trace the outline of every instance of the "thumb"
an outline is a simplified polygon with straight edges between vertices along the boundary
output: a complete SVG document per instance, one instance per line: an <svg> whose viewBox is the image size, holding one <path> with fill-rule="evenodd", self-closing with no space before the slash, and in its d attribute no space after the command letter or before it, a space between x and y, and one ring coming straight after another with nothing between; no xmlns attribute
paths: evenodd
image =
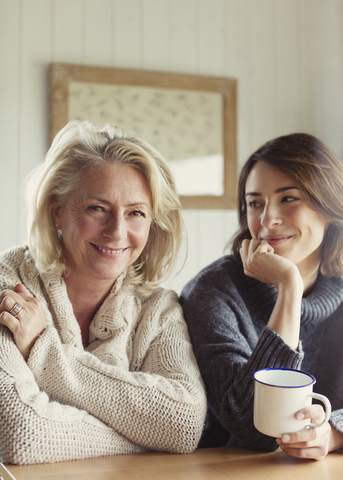
<svg viewBox="0 0 343 480"><path fill-rule="evenodd" d="M274 253L274 249L273 248L270 244L263 240L259 246L260 253Z"/></svg>

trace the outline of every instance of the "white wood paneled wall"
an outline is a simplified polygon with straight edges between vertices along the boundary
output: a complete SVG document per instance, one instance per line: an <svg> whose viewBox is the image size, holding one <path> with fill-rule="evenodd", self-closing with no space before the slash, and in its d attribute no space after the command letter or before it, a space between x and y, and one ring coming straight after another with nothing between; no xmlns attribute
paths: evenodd
<svg viewBox="0 0 343 480"><path fill-rule="evenodd" d="M0 251L23 242L25 238L25 209L21 196L23 179L42 159L48 147L48 63L65 62L93 65L234 77L238 80L238 158L240 166L249 154L268 139L295 131L304 131L317 135L342 159L343 150L343 0L0 0L0 160L1 164L0 185ZM204 266L222 255L225 244L237 227L236 211L189 211L184 211L189 240L188 259L182 272L166 284L177 291Z"/></svg>

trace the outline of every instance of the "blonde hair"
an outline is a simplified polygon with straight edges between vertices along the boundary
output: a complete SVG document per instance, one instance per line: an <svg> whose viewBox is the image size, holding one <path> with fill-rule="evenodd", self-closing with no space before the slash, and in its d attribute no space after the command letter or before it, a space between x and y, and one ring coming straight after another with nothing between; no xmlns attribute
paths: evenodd
<svg viewBox="0 0 343 480"><path fill-rule="evenodd" d="M323 241L321 258L320 271L325 277L342 276L343 272L343 167L335 155L317 138L311 135L303 133L296 133L279 137L268 142L251 155L243 167L240 176L238 188L238 211L240 228L232 240L232 250L235 257L240 259L239 250L241 244L244 239L252 239L247 223L247 208L245 196L245 185L250 172L257 162L263 162L288 175L302 190L310 206L330 221Z"/></svg>
<svg viewBox="0 0 343 480"><path fill-rule="evenodd" d="M152 222L147 243L134 265L128 268L135 273L127 276L130 282L136 284L143 291L148 292L168 277L173 267L181 244L183 231L182 209L171 173L162 155L147 142L115 125L107 124L96 127L88 122L70 121L55 137L43 163L38 166L29 177L26 186L26 195L28 210L28 240L30 251L40 271L58 269L62 273L67 273L62 243L59 237L52 212L53 198L63 207L67 200L69 193L78 187L84 176L92 167L108 162L116 162L132 166L140 171L146 179L151 190L152 202Z"/></svg>

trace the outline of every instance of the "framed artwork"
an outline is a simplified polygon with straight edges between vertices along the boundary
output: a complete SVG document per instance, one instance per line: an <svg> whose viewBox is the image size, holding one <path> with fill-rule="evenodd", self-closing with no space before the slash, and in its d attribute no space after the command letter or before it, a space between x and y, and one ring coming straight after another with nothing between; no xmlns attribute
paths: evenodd
<svg viewBox="0 0 343 480"><path fill-rule="evenodd" d="M56 63L50 65L50 126L51 140L60 129L70 120L87 120L96 125L109 122L121 126L125 129L133 132L153 145L167 160L176 181L177 188L183 207L191 209L227 209L236 208L236 183L237 179L236 140L236 80L228 78L97 67Z"/></svg>

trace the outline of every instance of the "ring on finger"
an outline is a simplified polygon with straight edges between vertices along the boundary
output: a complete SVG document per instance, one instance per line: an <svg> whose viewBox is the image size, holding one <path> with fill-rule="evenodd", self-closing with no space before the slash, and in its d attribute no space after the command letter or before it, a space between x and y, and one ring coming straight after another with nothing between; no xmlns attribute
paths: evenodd
<svg viewBox="0 0 343 480"><path fill-rule="evenodd" d="M23 309L23 308L20 303L15 303L15 304L9 312L12 316L17 317L18 317Z"/></svg>

